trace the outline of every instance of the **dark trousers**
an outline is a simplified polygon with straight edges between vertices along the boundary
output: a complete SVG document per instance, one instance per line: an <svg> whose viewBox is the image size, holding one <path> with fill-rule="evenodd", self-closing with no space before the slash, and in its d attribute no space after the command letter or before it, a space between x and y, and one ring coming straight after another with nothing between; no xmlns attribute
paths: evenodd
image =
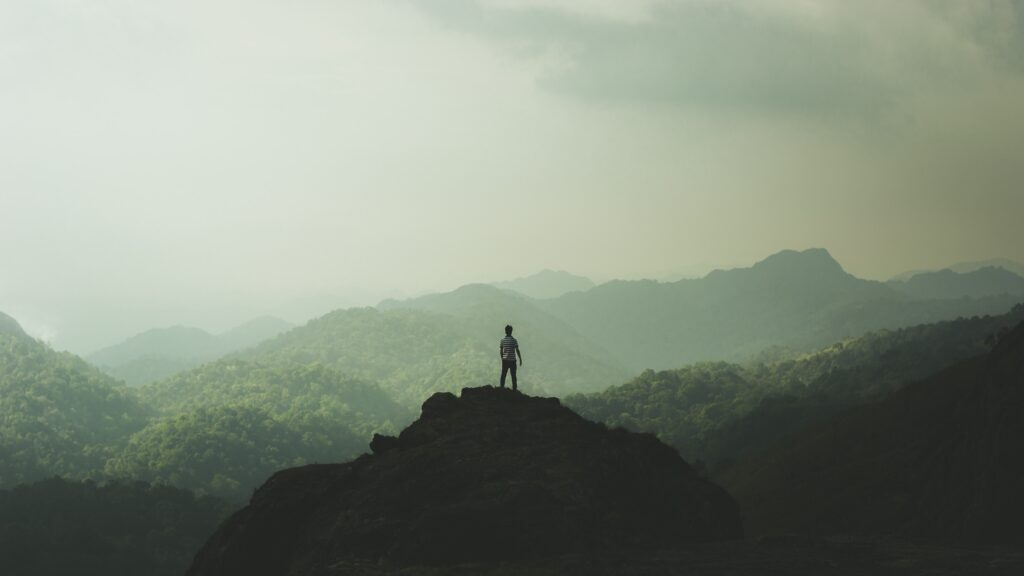
<svg viewBox="0 0 1024 576"><path fill-rule="evenodd" d="M512 390L517 390L517 365L515 360L502 360L502 369L500 381L501 388L505 388L506 374L511 370L512 386Z"/></svg>

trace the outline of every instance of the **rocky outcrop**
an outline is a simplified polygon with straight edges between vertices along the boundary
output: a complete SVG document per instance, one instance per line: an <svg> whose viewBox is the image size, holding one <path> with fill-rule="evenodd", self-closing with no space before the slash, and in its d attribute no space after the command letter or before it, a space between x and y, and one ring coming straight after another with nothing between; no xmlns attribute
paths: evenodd
<svg viewBox="0 0 1024 576"><path fill-rule="evenodd" d="M688 543L740 538L743 533L736 504L724 490L699 476L675 451L650 435L610 429L582 418L552 398L537 398L486 387L464 389L460 398L448 393L435 394L423 405L421 417L395 438L377 436L371 444L375 452L347 464L313 465L278 472L255 493L249 505L227 521L198 554L188 574L192 576L344 574L343 566L358 562L389 566L500 562L592 551L669 549Z"/></svg>

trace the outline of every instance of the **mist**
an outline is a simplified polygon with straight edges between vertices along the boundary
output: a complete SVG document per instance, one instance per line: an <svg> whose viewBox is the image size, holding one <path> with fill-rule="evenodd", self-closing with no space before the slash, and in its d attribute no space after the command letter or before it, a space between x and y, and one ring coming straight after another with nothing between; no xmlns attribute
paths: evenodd
<svg viewBox="0 0 1024 576"><path fill-rule="evenodd" d="M692 276L717 267L745 266L785 248L825 247L853 274L872 279L995 257L1024 260L1022 165L1017 157L1024 144L1024 13L1016 2L723 2L512 2L457 0L430 3L349 1L87 2L47 0L0 6L0 308L58 348L86 353L155 326L189 323L217 333L262 313L300 322L338 308L528 275L541 269L563 269L595 279Z"/></svg>

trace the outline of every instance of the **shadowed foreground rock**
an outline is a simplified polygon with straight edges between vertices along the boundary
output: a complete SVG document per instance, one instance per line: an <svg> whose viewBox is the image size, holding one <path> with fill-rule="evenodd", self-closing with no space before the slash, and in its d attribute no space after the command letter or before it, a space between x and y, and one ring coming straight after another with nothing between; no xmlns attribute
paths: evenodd
<svg viewBox="0 0 1024 576"><path fill-rule="evenodd" d="M536 398L487 387L463 390L461 398L446 393L433 395L423 406L422 416L396 438L374 437L374 453L345 464L313 465L278 472L255 493L249 505L229 519L200 551L188 573L193 576L341 574L354 565L402 566L517 561L577 553L670 549L685 544L743 537L738 507L725 491L697 475L674 451L650 435L615 430L584 420L554 399Z"/></svg>

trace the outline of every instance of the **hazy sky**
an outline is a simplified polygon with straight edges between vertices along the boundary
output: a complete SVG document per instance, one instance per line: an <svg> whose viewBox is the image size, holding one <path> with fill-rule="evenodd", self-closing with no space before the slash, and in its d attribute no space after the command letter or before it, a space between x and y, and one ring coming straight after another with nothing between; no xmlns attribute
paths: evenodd
<svg viewBox="0 0 1024 576"><path fill-rule="evenodd" d="M508 279L546 268L566 269L598 279L668 275L712 265L748 264L782 248L826 247L853 274L874 278L971 259L1024 257L1024 2L1007 0L651 0L4 0L0 10L0 308L57 346L85 352L152 326L185 323L219 331L254 315L372 302L382 295L451 288L466 282Z"/></svg>

